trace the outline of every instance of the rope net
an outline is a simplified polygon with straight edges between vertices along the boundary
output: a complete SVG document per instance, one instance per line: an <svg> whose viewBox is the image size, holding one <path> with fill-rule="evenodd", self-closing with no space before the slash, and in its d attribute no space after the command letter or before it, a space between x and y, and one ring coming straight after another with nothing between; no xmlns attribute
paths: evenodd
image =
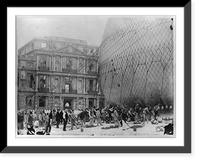
<svg viewBox="0 0 200 162"><path fill-rule="evenodd" d="M111 103L132 105L138 103L144 106L160 104L164 106L168 105L173 105L174 101L174 58L173 25L173 18L138 17L133 18L109 18L104 33L101 45L99 49L100 55L100 62L99 67L101 87L106 98Z"/></svg>

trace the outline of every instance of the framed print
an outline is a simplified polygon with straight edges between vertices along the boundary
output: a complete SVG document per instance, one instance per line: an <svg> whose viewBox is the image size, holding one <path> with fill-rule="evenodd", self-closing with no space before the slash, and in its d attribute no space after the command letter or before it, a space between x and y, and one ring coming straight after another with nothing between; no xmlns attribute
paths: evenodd
<svg viewBox="0 0 200 162"><path fill-rule="evenodd" d="M4 113L7 117L5 135L5 143L1 153L191 153L191 1L178 6L140 7L135 6L129 7L69 7L37 8L7 8L7 36L8 40L7 47L8 64L7 69L7 109Z"/></svg>

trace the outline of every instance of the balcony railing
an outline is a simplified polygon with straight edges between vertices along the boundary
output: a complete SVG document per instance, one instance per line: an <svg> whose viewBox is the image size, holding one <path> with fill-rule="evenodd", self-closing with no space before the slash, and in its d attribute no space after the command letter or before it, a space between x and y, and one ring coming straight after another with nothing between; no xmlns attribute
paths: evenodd
<svg viewBox="0 0 200 162"><path fill-rule="evenodd" d="M66 89L62 89L62 93L73 94L77 94L77 90L71 90L67 92L67 91L64 90Z"/></svg>
<svg viewBox="0 0 200 162"><path fill-rule="evenodd" d="M96 75L94 76L98 75L98 73L93 71L88 71L88 73L87 71L88 75Z"/></svg>
<svg viewBox="0 0 200 162"><path fill-rule="evenodd" d="M88 92L88 94L96 95L98 92L99 91L90 90L86 91Z"/></svg>
<svg viewBox="0 0 200 162"><path fill-rule="evenodd" d="M75 69L63 68L62 71L68 73L78 74L77 73L77 69Z"/></svg>
<svg viewBox="0 0 200 162"><path fill-rule="evenodd" d="M42 93L49 92L49 88L38 88L38 92L44 92Z"/></svg>
<svg viewBox="0 0 200 162"><path fill-rule="evenodd" d="M41 71L49 71L51 69L48 67L39 67L37 68Z"/></svg>

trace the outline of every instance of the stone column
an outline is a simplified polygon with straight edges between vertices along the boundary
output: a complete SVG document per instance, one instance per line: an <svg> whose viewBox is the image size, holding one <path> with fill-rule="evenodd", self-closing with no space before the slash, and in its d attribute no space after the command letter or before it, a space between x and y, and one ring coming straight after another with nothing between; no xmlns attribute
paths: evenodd
<svg viewBox="0 0 200 162"><path fill-rule="evenodd" d="M38 54L37 53L36 60L36 70L38 70L38 66L39 62L38 64L39 60Z"/></svg>
<svg viewBox="0 0 200 162"><path fill-rule="evenodd" d="M55 71L55 55L53 58L53 71Z"/></svg>
<svg viewBox="0 0 200 162"><path fill-rule="evenodd" d="M86 81L85 76L83 80L84 88L83 92L85 95L86 91Z"/></svg>
<svg viewBox="0 0 200 162"><path fill-rule="evenodd" d="M85 58L83 63L84 65L84 72L83 72L85 75L86 71L86 61Z"/></svg>
<svg viewBox="0 0 200 162"><path fill-rule="evenodd" d="M49 74L48 77L48 85L49 91L51 91L50 87L51 88L50 84L51 86L51 78Z"/></svg>
<svg viewBox="0 0 200 162"><path fill-rule="evenodd" d="M97 98L94 98L94 106L97 107Z"/></svg>
<svg viewBox="0 0 200 162"><path fill-rule="evenodd" d="M54 68L53 63L53 56L51 56L51 70L53 71Z"/></svg>
<svg viewBox="0 0 200 162"><path fill-rule="evenodd" d="M76 61L77 65L77 72L79 73L80 70L79 65L79 58L77 58L77 63Z"/></svg>
<svg viewBox="0 0 200 162"><path fill-rule="evenodd" d="M45 106L45 108L48 109L49 108L48 105L48 96L45 97L45 103L46 101Z"/></svg>
<svg viewBox="0 0 200 162"><path fill-rule="evenodd" d="M61 67L61 72L63 67L63 65L62 67L63 63L63 57L61 56L60 55L60 59L61 63L60 61Z"/></svg>
<svg viewBox="0 0 200 162"><path fill-rule="evenodd" d="M36 91L38 91L38 84L39 80L38 79L38 75L36 73Z"/></svg>
<svg viewBox="0 0 200 162"><path fill-rule="evenodd" d="M50 54L49 59L49 68L51 72L52 68L52 64L51 66L52 62L51 59L52 61L52 56Z"/></svg>

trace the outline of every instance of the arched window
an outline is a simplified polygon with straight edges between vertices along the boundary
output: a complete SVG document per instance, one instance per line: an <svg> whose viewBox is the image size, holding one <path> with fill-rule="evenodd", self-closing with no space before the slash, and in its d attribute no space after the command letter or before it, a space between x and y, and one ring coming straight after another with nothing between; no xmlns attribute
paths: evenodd
<svg viewBox="0 0 200 162"><path fill-rule="evenodd" d="M66 63L66 67L67 69L71 69L72 64L71 60L67 60Z"/></svg>
<svg viewBox="0 0 200 162"><path fill-rule="evenodd" d="M94 68L94 66L95 65L91 64L89 66L89 71L92 72Z"/></svg>

